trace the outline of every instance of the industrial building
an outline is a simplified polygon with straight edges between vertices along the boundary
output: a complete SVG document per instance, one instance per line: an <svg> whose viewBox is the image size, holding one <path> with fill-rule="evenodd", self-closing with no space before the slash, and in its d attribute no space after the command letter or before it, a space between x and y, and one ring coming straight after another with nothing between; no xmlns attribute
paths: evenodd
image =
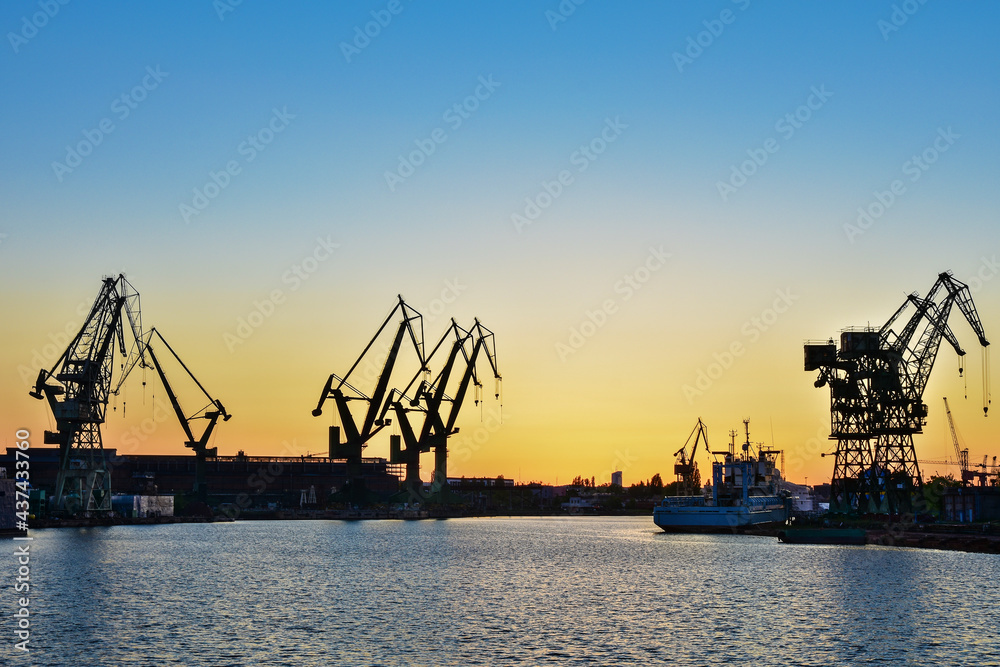
<svg viewBox="0 0 1000 667"><path fill-rule="evenodd" d="M467 330L453 321L430 351L425 347L423 317L400 297L352 367L342 376L330 373L312 415L321 416L328 399L335 405L343 426L331 426L329 456L286 457L218 456L217 447L208 447L217 424L233 417L218 398L213 397L156 327L143 331L138 292L122 275L105 278L85 324L50 370L42 367L28 395L47 402L57 429L44 432L43 443L57 448L32 449L32 482L39 514L97 517L111 513L115 496L134 496L130 502L121 497L118 503L125 513L162 515L169 509L137 498L184 493L183 504L226 506L227 513L260 507L266 509L326 505L328 500L355 506L387 501L452 503L446 481L448 438L458 432L456 421L467 392L478 406L482 401L482 382L476 368L478 358L488 363L496 384L495 398L499 399L501 377L497 366L494 334L477 319ZM104 447L102 431L110 395L118 396L130 374L137 368L154 370L194 456L120 455ZM396 316L400 319L380 373L369 395L348 381ZM408 339L416 356L415 373L403 389L389 385L403 341ZM395 421L400 433L390 437L390 460L362 456L371 438ZM439 481L430 495L424 494L420 477L420 454L434 451L434 479ZM187 385L185 402L192 398L204 406L192 413L182 407L177 376ZM437 377L431 375L430 362L440 350L447 357ZM14 463L13 449L0 462ZM352 402L365 408L353 413Z"/></svg>
<svg viewBox="0 0 1000 667"><path fill-rule="evenodd" d="M950 522L976 522L991 521L1000 519L1000 487L985 487L967 486L945 488L942 497L942 520Z"/></svg>
<svg viewBox="0 0 1000 667"><path fill-rule="evenodd" d="M6 478L6 471L0 465L0 533L8 533L16 530L16 494L17 488L14 480Z"/></svg>
<svg viewBox="0 0 1000 667"><path fill-rule="evenodd" d="M232 502L244 510L252 508L299 507L303 494L325 505L328 497L343 488L348 479L347 462L326 457L284 457L248 456L241 453L235 456L219 456L205 461L208 496L212 505ZM190 494L194 485L198 461L191 455L119 455L115 449L106 449L112 497L116 495L146 496L180 494ZM362 461L361 478L369 491L382 496L398 492L399 484L395 466L380 458L367 458ZM60 466L59 449L38 447L31 450L31 474L32 488L46 490L51 495L56 483ZM8 447L0 460L0 466L13 470L17 448Z"/></svg>

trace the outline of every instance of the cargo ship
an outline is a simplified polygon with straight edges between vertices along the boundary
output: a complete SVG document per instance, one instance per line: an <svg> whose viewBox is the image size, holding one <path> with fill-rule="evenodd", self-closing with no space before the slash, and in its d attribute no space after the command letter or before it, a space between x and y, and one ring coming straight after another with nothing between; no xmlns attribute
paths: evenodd
<svg viewBox="0 0 1000 667"><path fill-rule="evenodd" d="M667 532L723 532L754 526L766 527L783 525L789 516L790 500L781 490L781 474L775 461L780 452L759 447L755 450L749 438L749 420L744 420L746 439L741 452L736 452L735 439L736 433L732 430L729 451L710 452L717 458L712 465L712 479L711 494L667 496L653 509L654 524Z"/></svg>

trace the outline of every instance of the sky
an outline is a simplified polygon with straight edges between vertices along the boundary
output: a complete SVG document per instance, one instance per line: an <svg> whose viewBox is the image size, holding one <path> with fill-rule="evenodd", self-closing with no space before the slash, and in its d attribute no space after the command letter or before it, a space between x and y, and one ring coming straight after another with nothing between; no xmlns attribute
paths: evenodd
<svg viewBox="0 0 1000 667"><path fill-rule="evenodd" d="M17 0L0 5L0 202L0 303L5 316L0 351L0 439L10 445L18 428L30 429L35 447L53 423L47 407L26 394L40 367L51 367L97 294L103 277L124 273L140 294L143 327L157 326L202 383L234 416L217 428L213 442L222 455L324 452L334 410L310 415L329 374L345 374L400 296L423 315L428 341L440 336L452 318L467 327L476 317L495 333L504 399L465 405L451 447L449 474L564 483L579 475L605 481L618 468L628 485L659 473L670 481L674 454L701 417L717 450L750 418L751 440L785 451L786 478L812 484L830 480L829 389L816 389L801 360L804 341L834 337L847 326L882 325L911 292L926 293L942 270L969 284L988 337L1000 337L998 103L1000 6L986 2L610 2L573 0L437 3L402 0L345 3L203 2L97 3ZM999 454L996 415L983 417L981 347L956 308L950 323L967 352L963 378L954 351L944 345L924 397L931 415L915 446L921 460L954 458L941 398L946 397L973 463ZM154 408L164 397L151 372L131 376L110 409L103 442L123 453L185 453L180 425ZM388 456L388 428L366 449L367 456ZM200 398L179 380L181 404L192 412ZM430 454L421 462L425 480L434 465ZM926 463L924 473L957 469Z"/></svg>

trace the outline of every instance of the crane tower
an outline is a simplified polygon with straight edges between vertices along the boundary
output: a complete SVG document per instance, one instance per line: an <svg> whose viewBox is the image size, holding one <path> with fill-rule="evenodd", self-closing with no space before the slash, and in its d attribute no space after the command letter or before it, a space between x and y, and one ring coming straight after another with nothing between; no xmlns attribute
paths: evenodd
<svg viewBox="0 0 1000 667"><path fill-rule="evenodd" d="M59 445L60 466L55 489L54 506L56 510L68 513L100 514L111 511L110 475L103 448L100 426L104 423L114 367L115 345L123 358L142 353L141 347L135 344L142 339L138 293L123 276L105 278L99 293L82 327L50 370L41 369L35 384L29 394L36 399L46 399L56 421L56 431L45 431L44 443ZM131 353L126 347L125 318L131 333Z"/></svg>
<svg viewBox="0 0 1000 667"><path fill-rule="evenodd" d="M957 304L984 348L984 414L988 413L989 401L987 339L967 285L946 272L940 274L925 298L913 292L881 328L848 329L842 332L839 350L832 339L824 343L806 343L805 348L805 371L820 371L814 386L830 385L831 394L831 438L837 440L836 458L831 487L831 508L837 511L895 513L911 511L913 493L923 487L912 436L921 432L929 410L922 399L942 338L946 339L961 358L965 353L948 323L952 307ZM907 320L902 316L912 306L913 312Z"/></svg>

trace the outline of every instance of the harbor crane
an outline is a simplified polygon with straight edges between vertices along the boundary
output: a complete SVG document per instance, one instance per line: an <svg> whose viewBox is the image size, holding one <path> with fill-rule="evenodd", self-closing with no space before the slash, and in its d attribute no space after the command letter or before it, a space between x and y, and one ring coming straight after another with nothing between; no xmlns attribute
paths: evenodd
<svg viewBox="0 0 1000 667"><path fill-rule="evenodd" d="M957 304L984 349L984 415L989 413L988 342L967 285L946 272L940 274L925 298L912 293L881 328L848 329L842 332L839 351L834 341L805 344L805 371L820 371L814 386L830 385L831 394L831 439L837 439L836 460L831 486L831 509L848 512L873 512L894 514L911 510L914 496L923 486L913 444L913 435L921 433L929 411L922 399L942 338L948 341L961 359L965 353L947 322L952 309ZM907 320L902 317L911 306L914 311Z"/></svg>
<svg viewBox="0 0 1000 667"><path fill-rule="evenodd" d="M419 373L401 390L393 389L382 408L383 419L389 408L395 412L402 439L402 448L392 453L394 463L404 463L406 467L405 487L411 496L419 485L419 454L434 450L435 464L432 483L432 494L447 488L447 439L459 431L456 422L471 385L474 389L476 405L481 401L482 383L477 372L477 362L481 353L485 356L493 373L496 384L495 397L499 399L501 378L497 364L494 333L476 319L470 330L465 330L453 320L428 356L428 361L443 349L447 340L454 337L448 357L440 373L431 381L424 379L418 383ZM453 398L446 393L449 381L456 369L460 353L465 363ZM414 427L409 416L411 412L422 412L424 416L419 432ZM412 399L407 393L417 384ZM445 416L441 412L449 402L450 406Z"/></svg>
<svg viewBox="0 0 1000 667"><path fill-rule="evenodd" d="M709 445L707 428L700 417L682 447L674 453L675 461L674 469L677 483L677 496L700 495L700 474L695 459L699 441L704 440L704 450L709 451ZM693 436L694 440L689 456L686 452Z"/></svg>
<svg viewBox="0 0 1000 667"><path fill-rule="evenodd" d="M122 358L129 359L131 355L142 355L142 333L138 291L122 275L104 278L99 293L82 326L50 370L41 369L30 395L39 400L46 399L56 421L56 431L44 431L44 443L58 445L60 462L53 502L56 511L68 514L82 513L86 516L104 514L111 511L110 483L111 475L103 449L101 426L105 420L114 367L115 347ZM126 347L126 330L131 334L129 348Z"/></svg>
<svg viewBox="0 0 1000 667"><path fill-rule="evenodd" d="M1000 481L1000 473L996 464L997 457L993 457L993 466L991 472L988 462L988 455L984 455L983 463L971 466L977 468L981 468L980 472L969 469L963 469L963 486L970 486L972 481L978 480L978 486L983 487L988 486L997 486ZM919 464L932 465L961 466L962 462L957 462L946 458L943 460L919 460ZM964 482L967 478L968 483Z"/></svg>
<svg viewBox="0 0 1000 667"><path fill-rule="evenodd" d="M990 479L990 469L988 464L989 456L984 454L982 464L977 464L974 466L981 469L978 471L969 473L972 479L978 479L979 485L984 487L991 483ZM997 472L996 457L994 457L993 464L993 475L996 476ZM992 481L992 485L997 485L997 480L996 479Z"/></svg>
<svg viewBox="0 0 1000 667"><path fill-rule="evenodd" d="M402 296L398 294L398 302L384 320L352 366L343 376L331 374L324 385L316 407L312 412L313 416L321 416L326 400L333 399L344 431L344 442L341 442L340 427L331 426L329 433L329 454L332 459L346 459L351 501L363 501L362 462L363 450L374 436L391 423L380 412L404 337L408 336L416 352L419 363L419 373L428 372L427 361L424 355L424 336L422 315L406 303ZM387 355L370 396L348 382L397 313L401 319L389 347ZM362 419L358 422L351 410L352 401L360 401L367 404Z"/></svg>
<svg viewBox="0 0 1000 667"><path fill-rule="evenodd" d="M208 443L220 418L227 422L231 417L220 400L213 398L197 379L157 329L152 327L143 341L140 354L134 356L132 364L125 368L117 386L112 393L116 395L134 367L140 365L145 368L153 367L157 374L187 439L184 443L185 447L192 449L195 455L195 478L193 492L197 498L203 501L207 500L206 471L206 460L217 456L217 447L208 448ZM171 355L209 401L207 405L188 416L181 407L175 391L168 379L163 366L156 354L152 343L154 334ZM200 436L196 437L192 425L197 418L209 421ZM149 355L151 363L145 361L145 354Z"/></svg>
<svg viewBox="0 0 1000 667"><path fill-rule="evenodd" d="M961 480L964 487L970 483L973 477L969 468L969 448L961 449L956 427L955 426L952 414L946 397L943 398L946 411L948 423L957 461L961 471Z"/></svg>
<svg viewBox="0 0 1000 667"><path fill-rule="evenodd" d="M421 378L427 374L419 370L403 389L393 389L382 406L382 420L391 408L396 415L401 441L396 440L391 450L390 462L405 464L404 486L412 496L421 484L419 473L419 458L421 453L428 452L440 437L443 425L440 415L436 413L445 397L444 390L453 368L459 351L467 354L466 345L473 334L463 329L453 320L428 356L428 364L444 346L451 335L455 337L448 360L433 383ZM424 414L418 435L409 417L410 411ZM416 383L416 390L412 398L407 394Z"/></svg>

